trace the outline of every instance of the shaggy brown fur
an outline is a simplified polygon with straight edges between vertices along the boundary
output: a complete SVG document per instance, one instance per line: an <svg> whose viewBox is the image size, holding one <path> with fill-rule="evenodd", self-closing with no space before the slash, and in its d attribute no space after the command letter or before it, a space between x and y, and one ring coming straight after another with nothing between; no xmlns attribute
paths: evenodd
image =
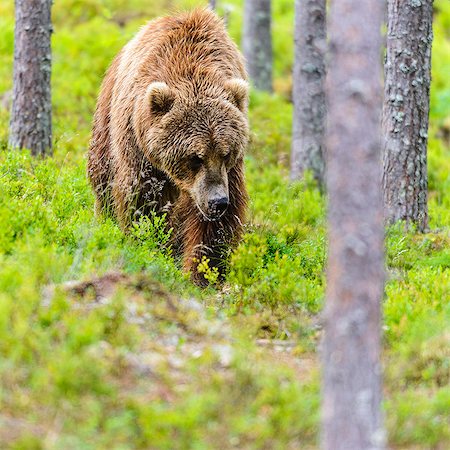
<svg viewBox="0 0 450 450"><path fill-rule="evenodd" d="M239 238L246 209L247 197L243 172L243 158L248 139L247 106L248 90L242 58L237 48L228 36L221 20L210 10L196 10L192 12L150 21L119 53L108 70L102 85L94 118L93 131L88 160L88 174L96 196L96 212L114 213L124 230L140 215L148 215L151 211L168 212L169 224L173 228L176 247L183 256L183 264L198 284L205 284L205 279L196 269L203 255L210 259L210 266L218 267L221 273L224 252Z"/></svg>

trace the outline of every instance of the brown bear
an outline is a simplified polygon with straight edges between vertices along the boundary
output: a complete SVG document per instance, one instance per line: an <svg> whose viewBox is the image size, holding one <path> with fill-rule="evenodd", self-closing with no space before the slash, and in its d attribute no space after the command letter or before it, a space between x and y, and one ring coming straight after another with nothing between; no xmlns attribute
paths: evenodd
<svg viewBox="0 0 450 450"><path fill-rule="evenodd" d="M224 254L240 237L247 203L243 160L248 138L248 84L242 56L228 35L222 21L209 9L201 9L151 21L120 51L109 68L102 84L94 118L92 136L88 158L88 173L96 198L96 212L114 213L124 231L141 215L148 215L153 211L167 214L168 224L173 230L173 246L183 257L183 268L191 272L194 282L204 285L207 281L196 268L204 255L210 260L209 267L217 267L223 276Z"/></svg>

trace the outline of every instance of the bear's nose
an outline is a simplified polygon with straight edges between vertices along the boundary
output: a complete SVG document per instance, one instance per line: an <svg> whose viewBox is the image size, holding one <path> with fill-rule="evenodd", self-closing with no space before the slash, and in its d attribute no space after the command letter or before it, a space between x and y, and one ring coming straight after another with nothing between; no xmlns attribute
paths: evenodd
<svg viewBox="0 0 450 450"><path fill-rule="evenodd" d="M220 215L224 213L224 212L227 208L229 204L229 201L228 197L221 197L219 198L213 199L208 202L208 204L210 211L214 214Z"/></svg>

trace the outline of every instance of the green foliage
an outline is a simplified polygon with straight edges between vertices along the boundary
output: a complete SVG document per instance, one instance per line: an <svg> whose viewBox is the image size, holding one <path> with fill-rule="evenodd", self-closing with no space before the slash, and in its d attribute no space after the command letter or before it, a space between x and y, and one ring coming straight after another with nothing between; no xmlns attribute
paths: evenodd
<svg viewBox="0 0 450 450"><path fill-rule="evenodd" d="M435 10L440 12L440 14L436 14L433 27L434 37L434 42L432 50L432 75L433 79L431 91L431 119L439 120L442 124L443 119L450 118L450 81L448 75L450 72L450 60L449 56L450 50L450 41L449 37L450 23L450 9L449 2L445 0L436 0L434 3Z"/></svg>
<svg viewBox="0 0 450 450"><path fill-rule="evenodd" d="M193 0L161 3L115 0L58 0L53 6L53 91L55 158L43 160L32 159L28 153L7 150L8 110L0 105L0 447L15 449L99 449L316 448L319 416L319 377L316 351L321 335L319 317L324 298L326 249L325 202L309 174L302 183L288 183L287 174L290 144L292 106L288 101L292 55L293 3L286 0L274 2L275 96L252 92L250 114L253 135L246 162L250 203L249 222L242 242L232 255L225 284L200 291L191 284L172 255L165 218L142 218L126 236L113 220L93 217L93 195L86 179L85 158L94 106L102 76L116 53L146 19L167 11L168 4L183 8L206 3ZM436 0L431 123L429 146L430 232L423 235L404 231L402 224L387 229L386 262L388 275L384 305L384 355L387 421L391 447L428 449L450 447L449 337L450 319L450 157L450 77L450 8L447 0ZM11 86L13 43L13 3L0 0L0 99ZM242 0L220 3L219 11L229 10L230 32L239 43ZM205 260L199 265L213 286L218 277ZM93 280L106 274L100 283L113 284L111 291L100 292ZM107 278L119 273L123 278L116 284Z"/></svg>
<svg viewBox="0 0 450 450"><path fill-rule="evenodd" d="M198 272L203 274L204 278L208 281L209 284L214 285L218 282L219 277L219 273L217 267L211 267L209 266L210 260L204 256L203 256L197 267Z"/></svg>
<svg viewBox="0 0 450 450"><path fill-rule="evenodd" d="M392 440L398 443L401 448L406 448L412 444L416 444L420 448L429 449L438 448L442 444L445 449L450 441L450 436L448 424L449 420L450 389L445 387L436 391L435 390L431 396L429 391L423 391L413 388L397 394L388 402L387 409L387 425Z"/></svg>
<svg viewBox="0 0 450 450"><path fill-rule="evenodd" d="M167 229L166 222L166 213L160 216L153 212L152 212L151 216L141 216L137 222L133 223L131 234L140 241L141 245L151 248L167 249L170 254L170 237L172 233L173 229Z"/></svg>

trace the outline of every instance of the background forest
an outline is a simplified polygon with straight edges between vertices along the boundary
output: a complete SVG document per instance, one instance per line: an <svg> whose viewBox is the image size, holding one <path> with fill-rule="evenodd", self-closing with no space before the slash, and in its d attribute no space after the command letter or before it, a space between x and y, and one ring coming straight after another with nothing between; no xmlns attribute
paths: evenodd
<svg viewBox="0 0 450 450"><path fill-rule="evenodd" d="M246 161L250 202L250 219L244 239L232 257L230 272L223 288L198 289L182 274L169 246L161 220L144 220L126 237L114 221L94 219L92 193L86 177L86 157L93 111L103 74L116 53L148 19L177 9L201 5L202 1L56 0L53 6L53 82L54 158L33 160L26 152L7 151L12 79L14 21L14 2L0 0L0 449L201 449L220 448L261 449L317 448L320 380L318 349L321 336L321 311L324 294L326 246L325 200L309 176L304 182L291 184L288 179L292 108L290 99L293 52L293 1L273 0L274 95L252 92L250 106L252 138ZM386 419L391 449L450 449L450 1L435 0L429 154L429 233L405 232L401 224L387 229L386 263L388 276L384 304L384 387ZM230 34L239 44L242 30L242 1L230 0L219 5L218 12L227 14Z"/></svg>

